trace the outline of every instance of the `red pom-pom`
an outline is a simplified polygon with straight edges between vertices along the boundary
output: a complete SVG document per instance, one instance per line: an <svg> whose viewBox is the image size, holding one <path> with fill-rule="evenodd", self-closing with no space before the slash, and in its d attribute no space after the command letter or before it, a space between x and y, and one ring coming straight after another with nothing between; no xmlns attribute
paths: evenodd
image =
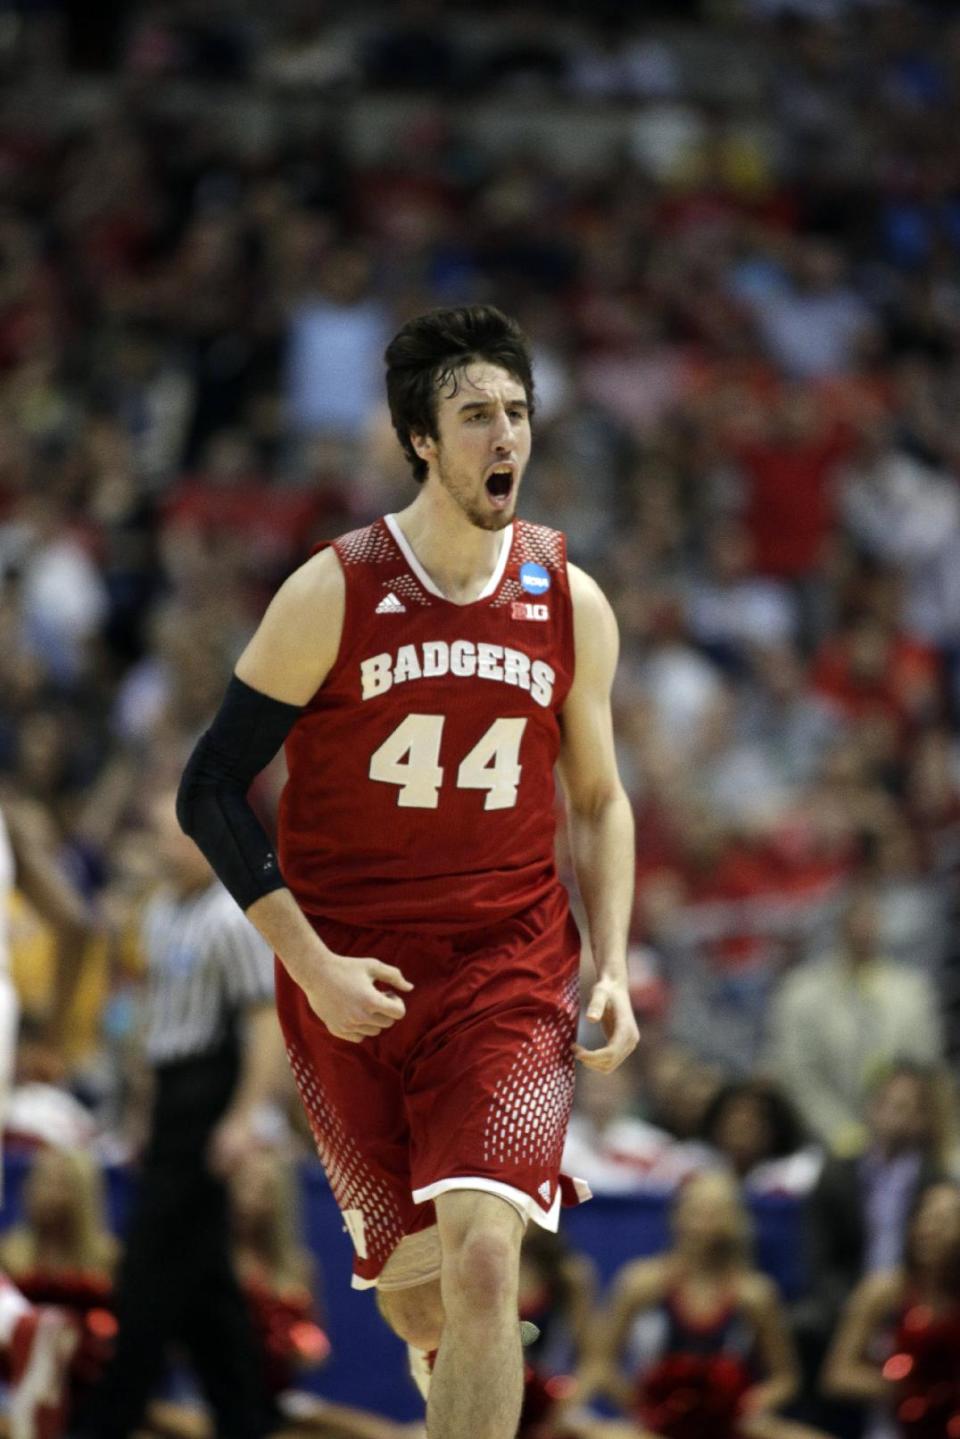
<svg viewBox="0 0 960 1439"><path fill-rule="evenodd" d="M897 1385L895 1412L904 1439L960 1439L960 1308L938 1316L926 1305L913 1305L904 1313L897 1331L894 1353L883 1367L884 1377Z"/></svg>

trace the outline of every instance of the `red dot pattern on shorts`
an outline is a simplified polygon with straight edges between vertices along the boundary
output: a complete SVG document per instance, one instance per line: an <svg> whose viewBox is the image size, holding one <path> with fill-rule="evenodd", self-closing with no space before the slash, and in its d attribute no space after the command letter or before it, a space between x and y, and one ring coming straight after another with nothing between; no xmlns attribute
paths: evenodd
<svg viewBox="0 0 960 1439"><path fill-rule="evenodd" d="M484 1127L484 1161L523 1163L555 1171L559 1166L573 1098L575 1062L570 1048L574 1038L578 1003L578 982L575 976L565 987L555 1015L538 1020L530 1036L521 1047L508 1074L496 1082Z"/></svg>
<svg viewBox="0 0 960 1439"><path fill-rule="evenodd" d="M310 1063L303 1054L292 1046L288 1046L288 1054L301 1098L305 1106L318 1153L340 1211L356 1209L362 1213L368 1259L382 1265L403 1236L403 1224L399 1209L391 1192L370 1170Z"/></svg>

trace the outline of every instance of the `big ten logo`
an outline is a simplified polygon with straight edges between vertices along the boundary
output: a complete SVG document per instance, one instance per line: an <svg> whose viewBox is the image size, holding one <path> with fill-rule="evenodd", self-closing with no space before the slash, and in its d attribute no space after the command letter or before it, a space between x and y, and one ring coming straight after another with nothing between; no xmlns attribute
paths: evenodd
<svg viewBox="0 0 960 1439"><path fill-rule="evenodd" d="M511 605L511 617L516 620L545 621L549 619L549 609L547 605L542 603L515 601Z"/></svg>

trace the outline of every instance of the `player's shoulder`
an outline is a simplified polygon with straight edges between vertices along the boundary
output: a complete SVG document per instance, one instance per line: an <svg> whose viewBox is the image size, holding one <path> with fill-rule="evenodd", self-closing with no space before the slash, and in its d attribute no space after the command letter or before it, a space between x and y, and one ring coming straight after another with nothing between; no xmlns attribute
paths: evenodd
<svg viewBox="0 0 960 1439"><path fill-rule="evenodd" d="M343 609L345 590L345 580L342 566L333 547L329 546L313 554L287 577L274 596L271 607L277 617L289 624L305 626L304 633L309 633L318 614L323 613L327 615Z"/></svg>

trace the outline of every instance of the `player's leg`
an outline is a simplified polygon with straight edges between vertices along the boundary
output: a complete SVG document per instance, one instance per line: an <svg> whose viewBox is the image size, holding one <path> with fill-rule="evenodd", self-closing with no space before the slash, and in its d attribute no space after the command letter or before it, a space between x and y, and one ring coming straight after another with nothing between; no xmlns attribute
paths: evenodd
<svg viewBox="0 0 960 1439"><path fill-rule="evenodd" d="M439 1272L436 1278L408 1287L376 1290L378 1309L390 1328L407 1343L409 1373L425 1402L428 1397L434 1363L442 1332L443 1312ZM439 1261L439 1239L434 1225L430 1233L436 1236L436 1253ZM392 1261L388 1261L385 1273L389 1275ZM422 1236L411 1236L419 1241ZM399 1248L409 1241L404 1240Z"/></svg>
<svg viewBox="0 0 960 1439"><path fill-rule="evenodd" d="M436 1350L439 1346L443 1324L443 1310L440 1279L438 1278L415 1287L390 1290L377 1289L377 1303L379 1311L392 1330L409 1345L426 1352Z"/></svg>
<svg viewBox="0 0 960 1439"><path fill-rule="evenodd" d="M518 1425L522 1398L522 1363L519 1327L517 1322L519 1259L524 1223L517 1209L499 1196L475 1190L455 1190L438 1196L436 1203L442 1253L441 1287L444 1324L428 1400L427 1427L428 1439L513 1439Z"/></svg>

